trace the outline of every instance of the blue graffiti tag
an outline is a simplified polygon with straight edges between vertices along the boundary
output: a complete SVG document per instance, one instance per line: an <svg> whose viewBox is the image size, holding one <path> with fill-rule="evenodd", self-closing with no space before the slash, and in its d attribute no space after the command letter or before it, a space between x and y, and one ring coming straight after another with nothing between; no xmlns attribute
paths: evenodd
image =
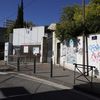
<svg viewBox="0 0 100 100"><path fill-rule="evenodd" d="M89 49L92 53L93 52L100 50L100 45L96 44L92 45L89 45Z"/></svg>

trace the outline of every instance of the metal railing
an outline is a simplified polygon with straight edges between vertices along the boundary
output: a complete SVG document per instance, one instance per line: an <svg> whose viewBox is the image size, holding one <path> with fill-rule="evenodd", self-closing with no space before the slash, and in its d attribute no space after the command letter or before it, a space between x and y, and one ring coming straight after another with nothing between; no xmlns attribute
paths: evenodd
<svg viewBox="0 0 100 100"><path fill-rule="evenodd" d="M7 65L17 68L17 71L20 71L20 69L22 66L26 66L26 67L30 66L34 66L34 71L33 69L34 73L36 73L36 63L37 63L41 62L39 61L40 59L39 58L41 57L37 56L34 56L36 55L29 57L30 56L20 55L21 56L14 55L10 55L9 54L8 59Z"/></svg>
<svg viewBox="0 0 100 100"><path fill-rule="evenodd" d="M89 66L81 64L78 64L74 63L75 66L74 71L74 86L76 84L76 80L79 81L89 83L92 88L93 78L93 72L95 68L95 66ZM86 81L78 78L82 77L83 76L86 80ZM83 72L85 71L82 71L84 66L85 69L86 71L88 67L88 72L87 71ZM88 74L86 73L90 73L90 76L86 75ZM76 74L77 73L79 74Z"/></svg>

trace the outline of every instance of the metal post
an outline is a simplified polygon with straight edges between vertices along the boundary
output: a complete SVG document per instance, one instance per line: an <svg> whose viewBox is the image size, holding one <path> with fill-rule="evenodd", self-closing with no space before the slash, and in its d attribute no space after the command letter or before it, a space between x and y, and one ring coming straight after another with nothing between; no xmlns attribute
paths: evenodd
<svg viewBox="0 0 100 100"><path fill-rule="evenodd" d="M91 72L92 70L91 75L91 80L90 85L92 89L93 81L93 68L95 68L91 66Z"/></svg>
<svg viewBox="0 0 100 100"><path fill-rule="evenodd" d="M89 70L88 65L89 67L88 56L88 38L86 34L86 52L87 64L87 76L89 76Z"/></svg>
<svg viewBox="0 0 100 100"><path fill-rule="evenodd" d="M17 57L17 71L20 71L20 59L21 58Z"/></svg>
<svg viewBox="0 0 100 100"><path fill-rule="evenodd" d="M34 73L36 73L36 54L34 57Z"/></svg>
<svg viewBox="0 0 100 100"><path fill-rule="evenodd" d="M53 77L53 66L52 57L51 59L51 66L50 77Z"/></svg>
<svg viewBox="0 0 100 100"><path fill-rule="evenodd" d="M85 34L83 32L83 72L85 75Z"/></svg>
<svg viewBox="0 0 100 100"><path fill-rule="evenodd" d="M76 83L76 72L77 64L75 64L74 71L74 86Z"/></svg>

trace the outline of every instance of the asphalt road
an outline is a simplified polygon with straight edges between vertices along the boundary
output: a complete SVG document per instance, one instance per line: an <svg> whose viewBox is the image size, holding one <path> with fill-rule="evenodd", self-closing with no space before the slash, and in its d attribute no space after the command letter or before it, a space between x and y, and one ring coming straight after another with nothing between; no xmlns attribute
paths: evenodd
<svg viewBox="0 0 100 100"><path fill-rule="evenodd" d="M79 99L84 100L97 100L95 99L100 100L96 98L95 97L84 94L76 91L72 89L67 87L60 84L55 83L42 79L27 75L19 73L15 74L16 73L5 74L7 73L1 73L0 76L0 100L21 100L19 99L28 100L35 100L33 99L39 100L37 99L46 100L81 100Z"/></svg>

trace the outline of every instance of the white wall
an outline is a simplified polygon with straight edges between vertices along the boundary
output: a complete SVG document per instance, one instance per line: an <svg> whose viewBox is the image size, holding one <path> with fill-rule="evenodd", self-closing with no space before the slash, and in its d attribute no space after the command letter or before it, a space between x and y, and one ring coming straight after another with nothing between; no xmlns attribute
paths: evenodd
<svg viewBox="0 0 100 100"><path fill-rule="evenodd" d="M53 53L52 58L53 60L53 64L57 64L57 43L61 42L56 38L55 33L56 32L53 32L52 41L53 41L52 44L52 51Z"/></svg>
<svg viewBox="0 0 100 100"><path fill-rule="evenodd" d="M74 46L73 41L71 38L70 40L66 41L64 41L64 44L61 44L61 48L60 59L60 64L64 67L69 69L74 70L74 65L72 64L77 62L77 60L76 47Z"/></svg>
<svg viewBox="0 0 100 100"><path fill-rule="evenodd" d="M88 38L89 42L88 44L89 58L89 64L92 65L96 67L96 74L100 76L100 35L95 35L97 34L89 36L89 40ZM97 36L97 39L96 40L92 40L92 38L95 36Z"/></svg>
<svg viewBox="0 0 100 100"><path fill-rule="evenodd" d="M7 62L8 62L8 56L9 44L8 42L5 43L4 54L4 61Z"/></svg>
<svg viewBox="0 0 100 100"><path fill-rule="evenodd" d="M43 36L44 36L45 27L43 26L39 26L37 27L32 27L32 29L27 28L23 28L15 29L13 31L13 46L26 45L41 45L41 41Z"/></svg>
<svg viewBox="0 0 100 100"><path fill-rule="evenodd" d="M65 45L68 43L66 42L63 44L61 44L61 48L60 52L61 50L60 57L60 64L66 68L68 68L74 70L74 66L73 63L82 64L83 64L83 40L82 36L80 37L78 37L78 45L77 47L73 47L73 42L72 45L70 41L70 46ZM94 71L97 76L100 77L100 34L93 34L95 35L90 35L88 38L88 55L89 65L97 67L96 68L96 72ZM53 49L55 56L54 55L55 59L57 59L56 50L57 52L57 47L56 46L57 42L57 41L54 43L52 44L55 44L53 47L56 47L56 48L56 49ZM85 64L87 64L86 49L85 52L85 58L86 56L85 60ZM92 38L94 37L97 36L97 39L93 40ZM53 41L54 42L55 38ZM56 64L56 61L55 62Z"/></svg>

